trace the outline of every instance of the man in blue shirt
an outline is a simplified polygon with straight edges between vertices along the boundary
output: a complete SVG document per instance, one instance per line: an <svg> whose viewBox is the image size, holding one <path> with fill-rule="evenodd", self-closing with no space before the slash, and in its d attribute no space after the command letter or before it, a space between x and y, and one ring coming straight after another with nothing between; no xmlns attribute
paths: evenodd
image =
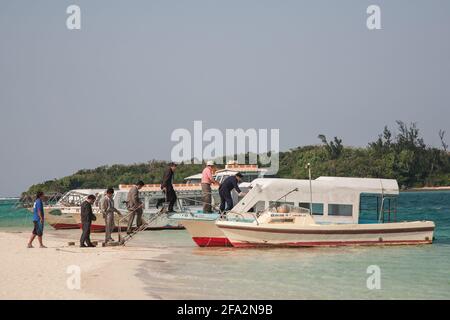
<svg viewBox="0 0 450 320"><path fill-rule="evenodd" d="M40 248L47 248L43 244L42 240L44 224L44 210L43 203L44 193L40 191L36 193L36 198L33 209L33 221L34 227L28 244L28 248L33 248L32 244L36 236L38 237L39 245L40 243Z"/></svg>
<svg viewBox="0 0 450 320"><path fill-rule="evenodd" d="M238 172L235 176L231 176L225 179L225 181L220 185L219 190L220 200L221 198L220 211L222 212L230 210L233 208L233 201L232 197L231 192L234 188L238 193L239 194L243 194L240 189L238 185L241 182L242 178L242 174Z"/></svg>

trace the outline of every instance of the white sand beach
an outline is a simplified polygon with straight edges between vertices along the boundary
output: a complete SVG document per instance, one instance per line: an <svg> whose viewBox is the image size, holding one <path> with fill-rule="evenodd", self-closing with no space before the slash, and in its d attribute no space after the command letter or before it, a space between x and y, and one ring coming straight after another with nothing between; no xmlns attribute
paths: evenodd
<svg viewBox="0 0 450 320"><path fill-rule="evenodd" d="M68 246L68 240L64 237L50 234L44 235L44 244L49 248L43 249L39 248L37 238L34 244L35 248L28 249L26 247L29 236L28 232L18 233L0 232L0 250L1 254L0 265L1 274L0 299L151 299L152 297L145 293L143 284L137 277L137 268L143 260L153 259L161 254L165 253L165 249L136 247L112 247L80 248L76 246ZM80 270L80 289L76 288L76 274L76 270ZM94 235L92 240L100 240L102 235Z"/></svg>

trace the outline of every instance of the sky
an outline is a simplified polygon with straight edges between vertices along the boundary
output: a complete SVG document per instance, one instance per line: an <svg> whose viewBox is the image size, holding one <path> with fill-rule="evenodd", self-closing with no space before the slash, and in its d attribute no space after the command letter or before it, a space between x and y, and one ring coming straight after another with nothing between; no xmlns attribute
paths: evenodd
<svg viewBox="0 0 450 320"><path fill-rule="evenodd" d="M107 164L144 162L153 159L169 160L174 143L169 139L176 128L193 129L193 121L202 120L204 128L243 128L280 129L280 150L319 142L317 134L341 137L345 145L362 146L376 139L386 124L394 129L396 119L418 124L427 144L439 146L438 129L450 130L450 1L314 0L164 0L126 1L0 0L0 196L14 196L25 190L32 184L68 175L78 170ZM372 3L381 7L381 30L368 30L366 9ZM76 3L81 9L81 30L68 30L66 7Z"/></svg>

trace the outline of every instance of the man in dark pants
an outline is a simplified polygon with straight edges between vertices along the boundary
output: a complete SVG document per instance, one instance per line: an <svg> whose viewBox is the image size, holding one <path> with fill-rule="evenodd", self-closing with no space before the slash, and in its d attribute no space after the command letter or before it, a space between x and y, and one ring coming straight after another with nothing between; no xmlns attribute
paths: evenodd
<svg viewBox="0 0 450 320"><path fill-rule="evenodd" d="M232 198L231 192L234 188L239 194L243 194L238 185L241 182L242 178L242 174L238 172L235 176L231 176L225 179L225 181L220 185L219 190L220 200L221 198L220 211L222 212L231 210L234 206Z"/></svg>
<svg viewBox="0 0 450 320"><path fill-rule="evenodd" d="M81 214L82 230L82 234L80 240L80 247L96 247L92 243L90 239L90 230L92 221L97 220L92 210L92 205L95 201L96 197L93 195L89 195L85 201L81 205Z"/></svg>
<svg viewBox="0 0 450 320"><path fill-rule="evenodd" d="M176 169L177 165L178 164L176 164L172 162L165 171L163 177L161 185L161 188L164 192L166 196L166 201L169 202L168 211L169 212L174 212L174 208L173 208L177 198L173 185L174 173Z"/></svg>

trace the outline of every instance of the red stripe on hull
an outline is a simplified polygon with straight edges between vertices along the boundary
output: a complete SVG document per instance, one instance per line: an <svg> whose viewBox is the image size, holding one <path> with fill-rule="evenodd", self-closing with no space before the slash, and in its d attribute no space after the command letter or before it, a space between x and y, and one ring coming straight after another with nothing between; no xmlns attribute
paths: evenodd
<svg viewBox="0 0 450 320"><path fill-rule="evenodd" d="M331 242L327 241L317 242L296 242L277 244L270 244L266 243L264 244L256 243L232 242L233 247L242 248L267 247L307 247L324 246L328 247L333 246L351 246L360 245L364 246L379 245L410 245L427 244L431 244L433 240L393 240L389 241L337 241Z"/></svg>
<svg viewBox="0 0 450 320"><path fill-rule="evenodd" d="M50 224L53 228L57 230L64 229L78 229L79 227L79 225L77 224L69 224L58 223L54 224Z"/></svg>
<svg viewBox="0 0 450 320"><path fill-rule="evenodd" d="M90 227L91 232L105 232L105 226L99 225L92 225L91 223L91 229ZM117 232L118 230L118 228L116 226L114 229L114 232ZM122 231L126 231L126 227L121 227ZM82 226L81 224L80 224L78 226L81 230Z"/></svg>
<svg viewBox="0 0 450 320"><path fill-rule="evenodd" d="M229 238L221 237L194 237L192 238L197 245L201 247L231 247L233 246L229 240L227 239Z"/></svg>

